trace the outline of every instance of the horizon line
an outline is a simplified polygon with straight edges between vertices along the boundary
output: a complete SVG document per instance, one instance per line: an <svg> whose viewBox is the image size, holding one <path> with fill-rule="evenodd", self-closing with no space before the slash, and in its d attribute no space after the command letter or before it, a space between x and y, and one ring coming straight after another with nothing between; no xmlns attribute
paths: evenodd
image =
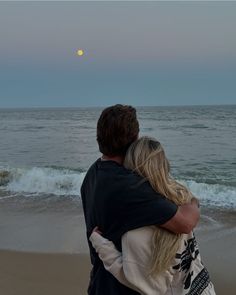
<svg viewBox="0 0 236 295"><path fill-rule="evenodd" d="M75 108L78 109L82 109L87 108L85 109L92 108L106 108L106 107L118 104L120 103L118 103L114 104L105 105L97 106L99 105L87 106L25 106L5 107L1 107L0 105L0 110L23 109L71 109ZM148 105L138 105L132 104L126 103L128 104L121 103L119 104L124 105L131 105L137 108L154 107L196 107L207 106L205 107L214 106L236 106L236 102L235 104L230 103L228 104L190 104L170 105L156 105L152 104Z"/></svg>

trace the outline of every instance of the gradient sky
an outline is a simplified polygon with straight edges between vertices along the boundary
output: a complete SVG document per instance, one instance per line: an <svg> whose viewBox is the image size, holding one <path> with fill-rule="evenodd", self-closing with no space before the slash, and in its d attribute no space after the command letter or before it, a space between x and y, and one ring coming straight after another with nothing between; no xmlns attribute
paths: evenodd
<svg viewBox="0 0 236 295"><path fill-rule="evenodd" d="M104 106L116 103L126 103L136 105L181 105L214 104L236 104L236 2L41 2L0 2L0 107L84 106ZM82 57L75 56L78 48L83 48L86 54Z"/></svg>

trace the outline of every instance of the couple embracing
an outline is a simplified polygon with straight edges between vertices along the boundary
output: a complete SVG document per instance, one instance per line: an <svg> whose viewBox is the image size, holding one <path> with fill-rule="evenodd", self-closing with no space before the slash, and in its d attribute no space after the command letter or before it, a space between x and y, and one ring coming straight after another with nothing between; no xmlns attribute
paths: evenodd
<svg viewBox="0 0 236 295"><path fill-rule="evenodd" d="M155 139L147 137L139 137L139 125L136 115L136 111L133 107L124 105L117 105L106 108L102 113L97 124L97 140L102 157L95 162L89 169L82 184L81 192L91 259L92 267L88 295L133 295L137 294L148 295L214 295L215 292L207 271L201 261L199 250L193 231L199 219L199 202L186 187L176 181L170 174L170 166L160 143Z"/></svg>

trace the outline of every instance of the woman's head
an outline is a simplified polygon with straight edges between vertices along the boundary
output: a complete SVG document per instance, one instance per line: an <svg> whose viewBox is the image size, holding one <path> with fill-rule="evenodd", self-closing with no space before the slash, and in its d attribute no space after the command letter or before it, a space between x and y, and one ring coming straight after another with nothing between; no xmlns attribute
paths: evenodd
<svg viewBox="0 0 236 295"><path fill-rule="evenodd" d="M126 168L134 171L141 176L150 182L151 186L158 192L178 205L180 205L187 202L192 195L187 188L173 179L170 175L170 165L168 160L166 157L165 152L160 142L153 138L149 137L142 137L132 143L127 152L125 159L124 164Z"/></svg>
<svg viewBox="0 0 236 295"><path fill-rule="evenodd" d="M169 160L166 158L164 150L160 142L153 138L149 137L141 137L132 144L128 150L126 156L124 164L126 168L134 171L151 182L153 183L154 179L152 178L158 178L159 181L167 181L170 170Z"/></svg>
<svg viewBox="0 0 236 295"><path fill-rule="evenodd" d="M149 137L141 137L133 143L128 150L125 159L124 164L127 169L131 169L144 178L148 180L153 188L160 193L173 201L176 200L176 192L173 193L172 186L172 180L170 176L170 165L168 160L166 157L165 152L160 142L153 138Z"/></svg>

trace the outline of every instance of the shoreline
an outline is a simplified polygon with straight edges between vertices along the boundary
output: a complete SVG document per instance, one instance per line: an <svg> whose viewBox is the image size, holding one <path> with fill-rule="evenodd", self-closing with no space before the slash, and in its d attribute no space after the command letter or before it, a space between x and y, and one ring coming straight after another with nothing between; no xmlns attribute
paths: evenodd
<svg viewBox="0 0 236 295"><path fill-rule="evenodd" d="M13 202L12 200L0 202L0 249L29 252L74 254L83 253L89 253L86 238L86 232L83 213L81 204L72 200L67 201L63 198L54 202L48 202L47 199L39 202L32 200L24 200ZM194 231L197 235L204 236L204 240L206 241L219 234L226 229L234 228L236 224L236 210L224 210L217 208L210 208L202 207L200 221L197 227ZM208 232L212 233L210 235L204 234Z"/></svg>
<svg viewBox="0 0 236 295"><path fill-rule="evenodd" d="M91 267L88 251L85 239L84 225L80 224L80 239L86 245L86 249L81 249L82 253L54 253L6 250L0 250L0 260L1 264L0 273L0 289L2 295L79 295L86 295L89 278L89 274ZM219 228L202 227L195 232L203 262L208 270L216 291L217 295L236 294L236 281L234 277L235 262L236 227L232 224L227 226L223 225Z"/></svg>
<svg viewBox="0 0 236 295"><path fill-rule="evenodd" d="M0 216L0 264L0 295L86 295L91 267L86 237L86 232L83 213L81 204L64 198L56 199L52 202L47 198L37 201L25 198L20 200L14 199L1 201ZM198 226L194 232L200 248L200 252L203 262L208 270L217 295L226 295L236 294L236 282L234 275L236 265L235 260L236 230L236 210L223 210L219 208L213 208L201 206L201 218Z"/></svg>

